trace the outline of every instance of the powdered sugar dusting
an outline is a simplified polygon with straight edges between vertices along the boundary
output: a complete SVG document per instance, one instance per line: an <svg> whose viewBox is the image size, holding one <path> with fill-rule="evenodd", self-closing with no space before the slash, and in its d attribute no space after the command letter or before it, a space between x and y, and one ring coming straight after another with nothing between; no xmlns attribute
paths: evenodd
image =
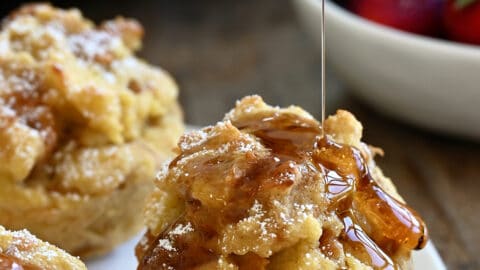
<svg viewBox="0 0 480 270"><path fill-rule="evenodd" d="M172 230L168 232L165 237L158 240L158 244L156 248L160 248L165 250L169 252L176 252L178 251L175 245L176 238L189 233L193 232L194 230L190 222L186 224L177 224Z"/></svg>
<svg viewBox="0 0 480 270"><path fill-rule="evenodd" d="M170 239L159 239L158 244L159 247L171 252L177 251L176 250L172 245L172 243Z"/></svg>
<svg viewBox="0 0 480 270"><path fill-rule="evenodd" d="M13 258L21 264L39 266L43 269L47 265L53 269L57 269L58 265L69 265L74 266L70 263L77 260L65 252L46 242L40 240L26 230L14 231L8 231L0 226L0 253L2 253L6 256ZM73 269L83 269L81 268L70 268ZM80 265L79 260L77 265Z"/></svg>
<svg viewBox="0 0 480 270"><path fill-rule="evenodd" d="M191 232L195 231L194 230L190 222L185 225L181 224L179 224L172 230L167 233L171 236L178 235L182 235Z"/></svg>
<svg viewBox="0 0 480 270"><path fill-rule="evenodd" d="M101 31L89 31L79 34L73 35L69 37L68 42L74 54L90 62L95 62L96 57L104 55L110 52L115 47L120 45L121 41L118 36L113 36L107 32Z"/></svg>

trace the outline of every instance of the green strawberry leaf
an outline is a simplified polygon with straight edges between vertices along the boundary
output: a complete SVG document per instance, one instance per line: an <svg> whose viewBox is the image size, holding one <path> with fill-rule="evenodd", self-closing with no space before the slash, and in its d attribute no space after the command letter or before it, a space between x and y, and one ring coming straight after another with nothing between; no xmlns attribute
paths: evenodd
<svg viewBox="0 0 480 270"><path fill-rule="evenodd" d="M458 9L462 9L478 1L476 0L456 0L455 5L456 8Z"/></svg>

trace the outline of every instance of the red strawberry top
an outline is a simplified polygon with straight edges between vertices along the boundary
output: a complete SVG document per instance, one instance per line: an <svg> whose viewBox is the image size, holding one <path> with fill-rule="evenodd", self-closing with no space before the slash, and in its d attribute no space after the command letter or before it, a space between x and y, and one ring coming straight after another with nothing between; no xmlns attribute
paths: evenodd
<svg viewBox="0 0 480 270"><path fill-rule="evenodd" d="M438 33L441 28L441 13L443 4L443 0L350 0L350 6L351 10L360 16L379 23L410 32L427 35L434 35Z"/></svg>
<svg viewBox="0 0 480 270"><path fill-rule="evenodd" d="M413 33L432 36L441 36L456 41L480 45L480 0L344 0L336 0L348 6L355 14L375 22Z"/></svg>
<svg viewBox="0 0 480 270"><path fill-rule="evenodd" d="M444 15L444 22L446 31L449 38L453 40L480 45L480 1L476 0L448 0Z"/></svg>

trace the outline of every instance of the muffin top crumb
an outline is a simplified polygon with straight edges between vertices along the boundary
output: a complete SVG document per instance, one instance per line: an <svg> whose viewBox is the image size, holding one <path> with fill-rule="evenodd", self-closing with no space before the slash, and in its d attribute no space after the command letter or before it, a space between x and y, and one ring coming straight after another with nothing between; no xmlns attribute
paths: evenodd
<svg viewBox="0 0 480 270"><path fill-rule="evenodd" d="M145 214L148 230L136 251L140 269L370 269L409 269L411 250L423 247L427 237L425 225L417 214L403 203L389 179L384 177L373 161L374 151L361 142L362 126L348 111L340 111L326 120L323 133L320 124L310 115L298 107L276 108L266 105L259 96L243 98L223 121L203 129L185 134L180 140L178 154L158 176L157 189L148 202Z"/></svg>
<svg viewBox="0 0 480 270"><path fill-rule="evenodd" d="M0 181L47 185L55 191L91 194L102 193L119 186L135 165L135 156L151 156L151 150L144 146L132 146L145 138L151 129L161 128L166 117L171 114L181 115L177 103L177 88L175 83L165 71L150 65L135 56L135 52L140 48L144 30L137 21L120 17L97 26L86 18L76 9L66 10L58 9L46 4L32 4L21 7L3 21L0 33L0 149ZM100 163L106 167L102 172L95 170ZM88 180L96 174L102 182ZM146 164L144 159L140 158L140 164Z"/></svg>

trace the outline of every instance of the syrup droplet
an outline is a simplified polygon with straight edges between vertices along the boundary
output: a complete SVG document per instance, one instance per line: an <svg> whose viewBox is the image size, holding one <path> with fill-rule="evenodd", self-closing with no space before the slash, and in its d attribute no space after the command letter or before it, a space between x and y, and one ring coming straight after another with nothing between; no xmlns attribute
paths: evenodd
<svg viewBox="0 0 480 270"><path fill-rule="evenodd" d="M354 185L354 178L350 177L343 178L334 170L325 169L324 174L325 181L326 187L326 193L327 197L330 201L337 200L341 200L343 197L348 195L351 191Z"/></svg>

